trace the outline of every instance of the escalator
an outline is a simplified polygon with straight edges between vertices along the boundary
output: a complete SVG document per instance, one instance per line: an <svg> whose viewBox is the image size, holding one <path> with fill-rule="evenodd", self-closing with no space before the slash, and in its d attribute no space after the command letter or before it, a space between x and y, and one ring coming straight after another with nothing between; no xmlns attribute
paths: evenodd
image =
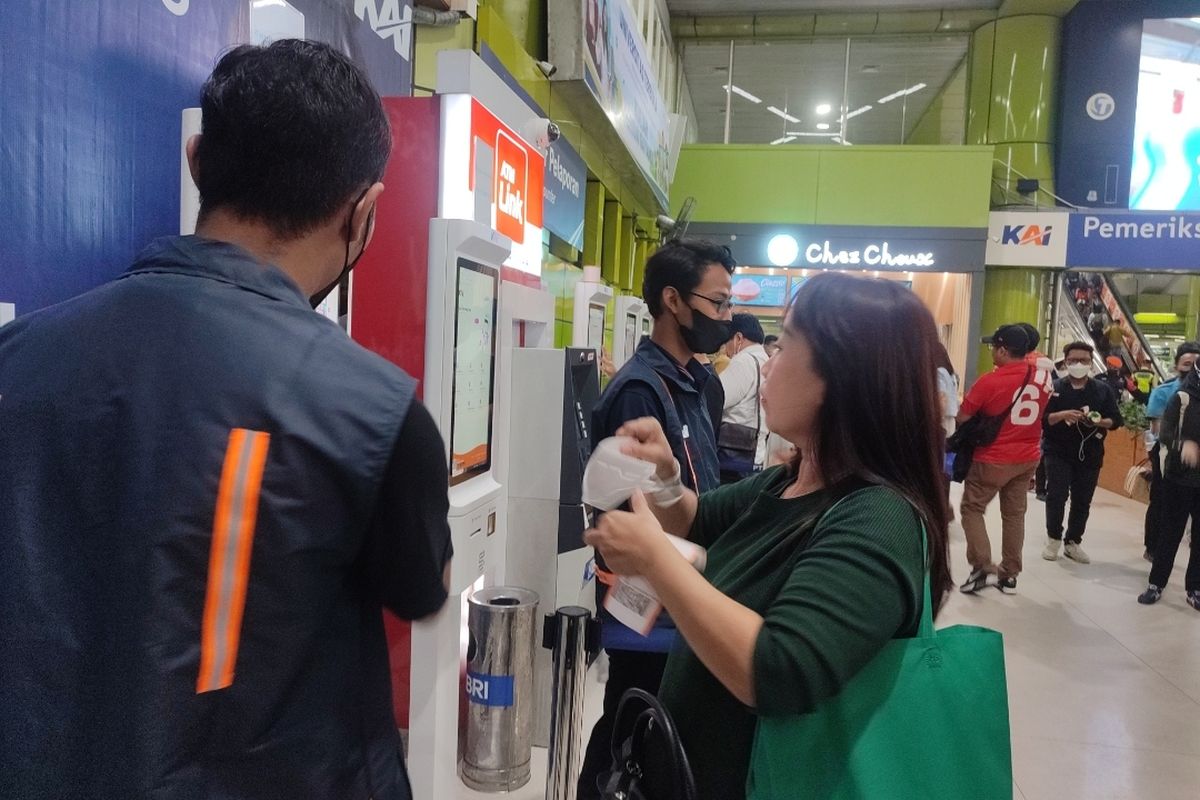
<svg viewBox="0 0 1200 800"><path fill-rule="evenodd" d="M1073 339L1090 342L1096 346L1096 368L1103 371L1105 357L1116 355L1121 359L1126 374L1133 374L1141 370L1149 370L1162 382L1173 372L1173 350L1177 340L1182 341L1182 335L1155 335L1149 339L1135 318L1135 314L1111 277L1105 274L1090 272L1068 272L1063 275L1057 300L1056 329L1059 346ZM1120 331L1120 344L1115 344L1114 322Z"/></svg>

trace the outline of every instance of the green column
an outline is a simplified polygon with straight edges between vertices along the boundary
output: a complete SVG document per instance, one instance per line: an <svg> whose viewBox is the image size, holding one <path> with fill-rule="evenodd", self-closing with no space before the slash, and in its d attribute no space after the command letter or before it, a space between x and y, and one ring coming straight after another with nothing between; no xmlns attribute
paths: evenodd
<svg viewBox="0 0 1200 800"><path fill-rule="evenodd" d="M997 161L994 165L993 205L1022 202L1016 191L1017 180L1022 176L1039 179L1042 190L1053 191L1052 149L1056 107L1061 20L1053 15L1022 15L1000 18L977 29L973 35L969 55L967 144L995 144ZM1035 197L1040 205L1054 204L1052 198L1043 191Z"/></svg>
<svg viewBox="0 0 1200 800"><path fill-rule="evenodd" d="M1050 288L1052 284L1052 275L1049 271L1039 269L988 267L985 274L983 308L980 329L981 335L989 335L1003 324L1027 322L1035 326L1041 334L1043 343L1038 346L1043 352L1047 335L1046 312L1050 307ZM993 366L988 346L980 344L978 352L978 373L983 374L991 370Z"/></svg>
<svg viewBox="0 0 1200 800"><path fill-rule="evenodd" d="M1184 335L1189 340L1196 340L1200 333L1198 333L1198 322L1200 322L1200 276L1190 276L1189 281L1187 312Z"/></svg>

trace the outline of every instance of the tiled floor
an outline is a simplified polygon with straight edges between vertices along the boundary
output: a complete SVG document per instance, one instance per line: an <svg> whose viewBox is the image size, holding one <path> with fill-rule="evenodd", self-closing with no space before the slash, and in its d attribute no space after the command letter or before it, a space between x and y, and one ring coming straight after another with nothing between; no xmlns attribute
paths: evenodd
<svg viewBox="0 0 1200 800"><path fill-rule="evenodd" d="M1184 603L1182 582L1187 555L1183 545L1168 592L1156 607L1141 607L1134 598L1146 585L1149 565L1141 559L1144 506L1098 489L1084 545L1094 563L1086 566L1065 560L1046 562L1039 557L1045 540L1043 506L1030 496L1024 570L1014 597L989 589L973 597L954 594L937 625L967 623L996 628L1005 634L1017 800L1186 800L1200 797L1200 614ZM544 796L545 751L535 748L532 781L509 796L515 800L541 800ZM965 548L960 525L951 526L955 577L965 578ZM987 518L996 551L999 547L999 510L994 503ZM589 720L598 714L599 684L589 680ZM486 797L463 788L459 799Z"/></svg>

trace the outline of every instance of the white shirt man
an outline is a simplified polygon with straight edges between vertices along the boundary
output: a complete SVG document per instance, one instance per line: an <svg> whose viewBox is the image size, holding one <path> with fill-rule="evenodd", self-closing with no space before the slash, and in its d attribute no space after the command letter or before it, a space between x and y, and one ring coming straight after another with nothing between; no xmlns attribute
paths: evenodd
<svg viewBox="0 0 1200 800"><path fill-rule="evenodd" d="M758 430L758 440L755 461L756 467L761 468L766 465L767 454L766 443L768 432L760 400L761 370L768 358L762 343L764 336L760 323L753 315L746 313L733 314L734 337L724 345L724 350L731 360L720 375L725 394L722 418L722 424L735 424Z"/></svg>

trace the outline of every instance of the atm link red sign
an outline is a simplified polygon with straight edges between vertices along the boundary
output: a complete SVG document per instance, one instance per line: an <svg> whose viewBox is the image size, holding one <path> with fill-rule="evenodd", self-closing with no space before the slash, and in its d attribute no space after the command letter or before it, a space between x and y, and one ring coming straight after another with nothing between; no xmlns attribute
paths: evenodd
<svg viewBox="0 0 1200 800"><path fill-rule="evenodd" d="M518 244L525 242L526 223L538 228L542 227L544 163L543 157L475 100L472 104L472 127L470 179L473 191L479 191L484 187L474 186L475 160L478 147L489 147L492 152L491 203L494 229Z"/></svg>

